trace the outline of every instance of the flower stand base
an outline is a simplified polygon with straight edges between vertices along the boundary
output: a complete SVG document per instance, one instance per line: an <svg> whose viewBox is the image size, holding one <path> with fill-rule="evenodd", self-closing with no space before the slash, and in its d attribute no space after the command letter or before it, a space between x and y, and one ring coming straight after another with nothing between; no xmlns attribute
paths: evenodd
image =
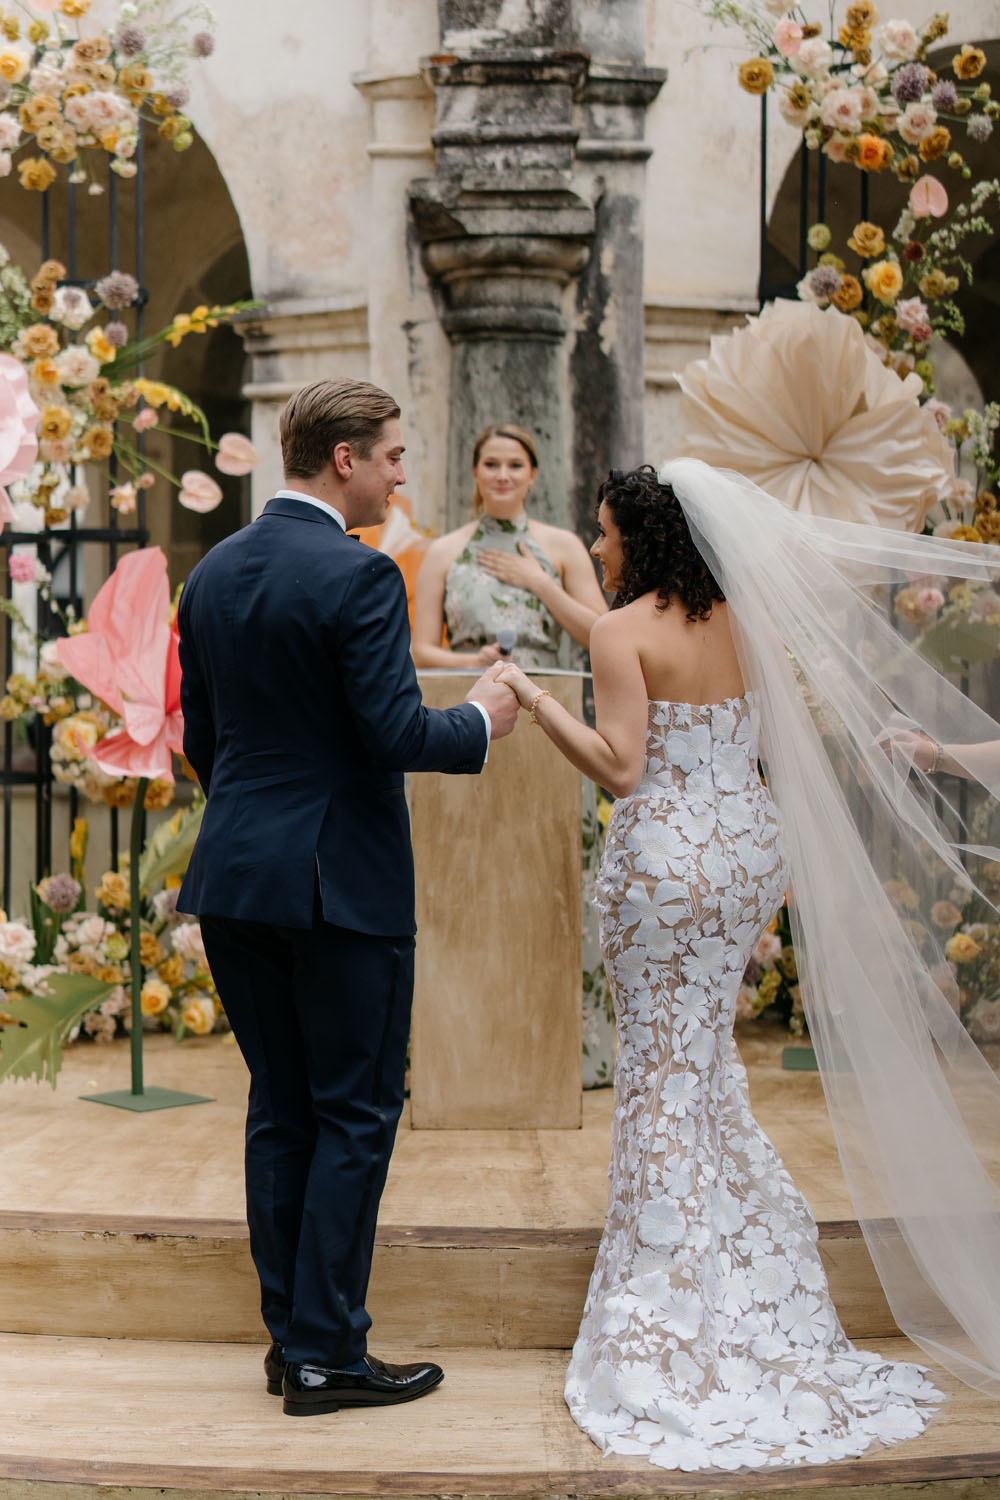
<svg viewBox="0 0 1000 1500"><path fill-rule="evenodd" d="M134 1093L130 1090L121 1090L84 1096L80 1099L139 1112L145 1112L210 1102L214 1102L209 1096L200 1096L153 1086L140 1093Z"/></svg>
<svg viewBox="0 0 1000 1500"><path fill-rule="evenodd" d="M794 1071L818 1071L818 1065L814 1049L810 1046L787 1046L783 1049L781 1066L783 1070Z"/></svg>

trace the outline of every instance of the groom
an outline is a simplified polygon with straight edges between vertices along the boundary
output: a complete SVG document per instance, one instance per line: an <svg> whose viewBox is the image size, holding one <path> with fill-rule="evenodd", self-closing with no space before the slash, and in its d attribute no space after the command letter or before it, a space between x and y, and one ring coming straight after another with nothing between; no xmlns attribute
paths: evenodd
<svg viewBox="0 0 1000 1500"><path fill-rule="evenodd" d="M367 1353L365 1301L379 1204L401 1108L413 980L415 891L403 771L480 772L492 737L510 734L519 708L513 691L483 676L459 706L442 712L424 709L412 661L404 582L394 562L345 533L383 522L394 487L404 482L399 406L368 382L322 380L298 392L283 410L280 429L286 484L255 522L217 545L190 574L179 607L184 748L207 796L203 825L177 905L199 915L211 972L251 1075L246 1136L246 1184L251 1250L260 1281L263 1318L273 1341L265 1361L268 1392L284 1395L284 1412L299 1415L412 1399L431 1389L444 1375L436 1364L388 1365Z"/></svg>

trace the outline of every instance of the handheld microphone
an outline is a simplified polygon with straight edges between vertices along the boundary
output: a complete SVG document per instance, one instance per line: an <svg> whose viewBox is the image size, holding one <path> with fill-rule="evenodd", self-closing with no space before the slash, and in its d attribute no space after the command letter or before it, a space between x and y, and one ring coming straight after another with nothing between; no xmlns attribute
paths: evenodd
<svg viewBox="0 0 1000 1500"><path fill-rule="evenodd" d="M508 657L516 644L517 636L516 630L510 626L504 626L497 632L496 641L501 657Z"/></svg>

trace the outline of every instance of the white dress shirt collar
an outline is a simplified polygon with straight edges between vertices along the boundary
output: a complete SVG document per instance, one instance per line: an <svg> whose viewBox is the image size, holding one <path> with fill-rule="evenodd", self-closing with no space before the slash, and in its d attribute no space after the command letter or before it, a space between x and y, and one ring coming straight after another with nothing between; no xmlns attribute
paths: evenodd
<svg viewBox="0 0 1000 1500"><path fill-rule="evenodd" d="M289 498L313 505L330 515L337 523L342 530L346 532L346 522L344 516L334 507L328 503L315 497L293 489L284 488L277 491L276 498Z"/></svg>

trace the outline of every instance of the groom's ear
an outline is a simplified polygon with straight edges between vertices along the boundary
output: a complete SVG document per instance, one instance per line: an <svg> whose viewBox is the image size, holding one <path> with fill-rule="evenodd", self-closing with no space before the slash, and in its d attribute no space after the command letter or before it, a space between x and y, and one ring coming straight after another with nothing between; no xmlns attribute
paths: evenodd
<svg viewBox="0 0 1000 1500"><path fill-rule="evenodd" d="M345 480L350 478L354 467L354 454L350 444L345 441L336 445L331 456L331 464L337 476Z"/></svg>

